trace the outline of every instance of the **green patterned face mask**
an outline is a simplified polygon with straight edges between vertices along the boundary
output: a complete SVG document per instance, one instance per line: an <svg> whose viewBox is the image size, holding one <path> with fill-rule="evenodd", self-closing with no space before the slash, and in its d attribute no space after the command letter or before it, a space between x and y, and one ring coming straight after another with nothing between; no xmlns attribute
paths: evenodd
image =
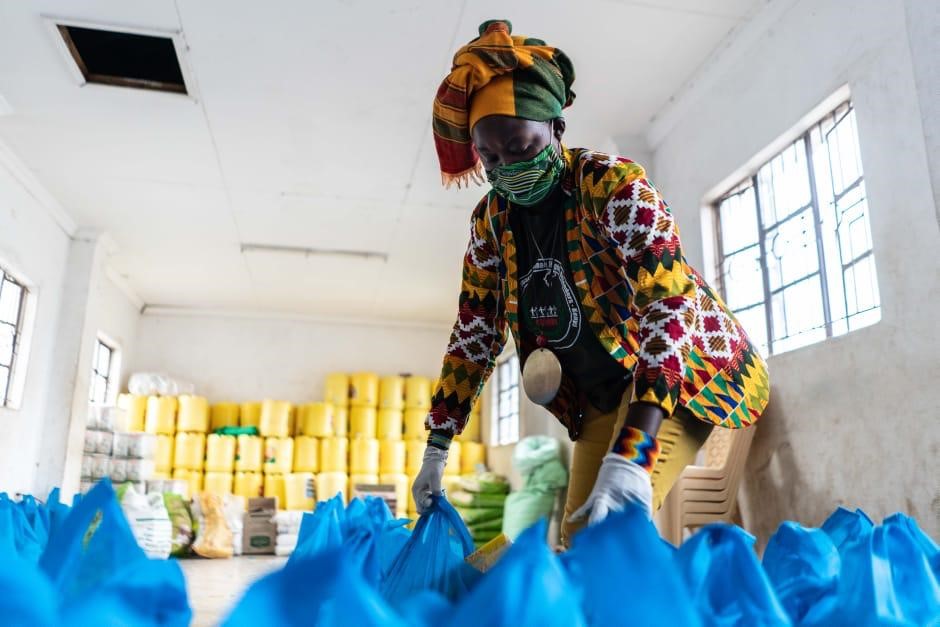
<svg viewBox="0 0 940 627"><path fill-rule="evenodd" d="M525 206L531 206L539 203L554 189L564 170L564 161L551 142L532 159L505 165L500 165L487 172L487 177L493 188L497 193L514 203Z"/></svg>

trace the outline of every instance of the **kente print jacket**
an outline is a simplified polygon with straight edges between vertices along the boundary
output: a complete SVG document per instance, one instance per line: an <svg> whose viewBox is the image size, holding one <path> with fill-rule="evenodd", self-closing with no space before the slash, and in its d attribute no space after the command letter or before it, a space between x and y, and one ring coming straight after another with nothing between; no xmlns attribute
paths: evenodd
<svg viewBox="0 0 940 627"><path fill-rule="evenodd" d="M640 165L628 159L581 149L565 149L566 171L563 180L567 249L572 274L587 324L610 354L634 375L633 401L656 404L670 416L680 404L701 420L732 429L748 426L758 419L769 401L769 382L766 364L721 298L684 259L678 227L669 208ZM507 218L513 204L491 190L476 207L472 215L469 244L464 259L459 308L425 426L456 435L463 431L472 408L509 335L514 338L522 364L535 347L523 341L519 331L518 292L515 240ZM583 401L572 380L564 376L560 392L547 407L567 428L571 438L576 440L582 429Z"/></svg>

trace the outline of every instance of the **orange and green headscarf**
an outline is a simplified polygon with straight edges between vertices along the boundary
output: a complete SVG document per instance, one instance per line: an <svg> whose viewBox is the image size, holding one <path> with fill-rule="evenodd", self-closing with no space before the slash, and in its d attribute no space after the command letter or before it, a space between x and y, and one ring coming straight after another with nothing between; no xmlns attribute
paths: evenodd
<svg viewBox="0 0 940 627"><path fill-rule="evenodd" d="M470 132L477 120L490 115L506 115L537 121L547 121L560 117L563 109L573 102L575 95L571 88L574 78L574 69L568 57L561 51L538 39L511 35L511 23L506 20L491 20L480 25L480 36L458 50L454 57L452 69L437 91L433 108L433 133L444 185L449 187L453 183L462 186L472 180L483 183L483 168L471 140Z"/></svg>

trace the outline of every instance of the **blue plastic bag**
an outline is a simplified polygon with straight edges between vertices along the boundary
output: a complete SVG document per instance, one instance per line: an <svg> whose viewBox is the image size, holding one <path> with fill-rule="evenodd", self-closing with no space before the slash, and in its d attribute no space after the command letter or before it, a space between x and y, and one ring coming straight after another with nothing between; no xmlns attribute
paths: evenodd
<svg viewBox="0 0 940 627"><path fill-rule="evenodd" d="M349 625L383 627L402 627L406 625L362 576L357 565L351 561L347 547L342 546L290 560L284 568L261 579L251 586L223 624L227 627L287 627L315 625L323 627L337 627Z"/></svg>
<svg viewBox="0 0 940 627"><path fill-rule="evenodd" d="M394 604L400 604L413 595L424 590L436 590L450 601L456 601L468 591L479 577L479 572L464 562L465 558L474 550L473 541L466 527L456 510L442 496L433 498L432 506L419 518L411 535L394 561L381 587L382 595Z"/></svg>
<svg viewBox="0 0 940 627"><path fill-rule="evenodd" d="M56 600L51 586L48 580L35 564L22 559L15 554L11 544L5 548L0 545L0 618L0 622L6 627L51 627L58 624L56 617ZM0 513L0 519L4 519L4 514Z"/></svg>
<svg viewBox="0 0 940 627"><path fill-rule="evenodd" d="M546 625L563 625L573 627L588 625L576 596L571 594L572 585L558 558L546 544L546 523L542 519L522 533L516 542L500 560L463 599L457 607L451 627L475 627L479 625L517 627L542 627ZM622 624L631 622L629 614L621 613L621 621L607 624ZM618 599L623 610L622 599L619 594Z"/></svg>
<svg viewBox="0 0 940 627"><path fill-rule="evenodd" d="M683 578L675 563L675 550L661 539L656 529L639 508L629 506L624 511L612 513L601 523L585 528L574 537L572 547L562 558L578 595L588 624L595 625L631 624L642 625L684 625L693 626L701 624Z"/></svg>
<svg viewBox="0 0 940 627"><path fill-rule="evenodd" d="M109 482L102 480L73 509L50 540L40 560L40 568L48 577L55 591L61 623L79 625L95 622L105 624L187 626L191 618L183 573L176 561L149 560L137 543Z"/></svg>
<svg viewBox="0 0 940 627"><path fill-rule="evenodd" d="M26 497L23 501L17 502L12 501L5 493L0 493L0 509L3 513L4 520L0 525L0 531L12 545L17 556L24 561L36 564L46 544L46 531L41 521L36 526L37 518L35 501L30 497Z"/></svg>
<svg viewBox="0 0 940 627"><path fill-rule="evenodd" d="M724 524L711 524L705 526L685 542L676 553L676 561L685 578L695 606L704 624L709 626L744 625L782 626L792 624L786 612L777 599L773 589L758 561L753 549L754 538L740 527Z"/></svg>
<svg viewBox="0 0 940 627"><path fill-rule="evenodd" d="M343 542L343 524L345 520L345 511L342 498L338 495L326 501L322 501L317 504L313 513L305 513L302 518L296 548L289 558L289 562L312 556L319 552L341 546Z"/></svg>
<svg viewBox="0 0 940 627"><path fill-rule="evenodd" d="M846 545L870 533L874 526L870 518L860 510L851 511L839 506L824 523L821 528L832 540L837 549L841 552Z"/></svg>
<svg viewBox="0 0 940 627"><path fill-rule="evenodd" d="M352 500L346 510L346 518L343 527L344 544L347 548L350 559L359 566L367 582L376 586L390 570L392 564L410 535L404 528L408 521L394 519L385 501L377 497L367 497L363 500L358 498Z"/></svg>
<svg viewBox="0 0 940 627"><path fill-rule="evenodd" d="M794 522L784 522L770 539L765 551L762 564L781 604L794 624L813 624L823 620L832 612L835 606L841 563L837 548L828 535L820 529L808 529Z"/></svg>

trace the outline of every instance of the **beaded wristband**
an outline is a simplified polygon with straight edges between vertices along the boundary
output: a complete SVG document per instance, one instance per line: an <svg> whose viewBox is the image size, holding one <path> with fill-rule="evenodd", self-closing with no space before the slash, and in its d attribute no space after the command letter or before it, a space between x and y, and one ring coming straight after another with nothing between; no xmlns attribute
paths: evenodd
<svg viewBox="0 0 940 627"><path fill-rule="evenodd" d="M612 452L620 455L644 468L647 472L651 473L660 453L661 448L657 439L644 431L628 426L624 426L619 435L612 450Z"/></svg>

